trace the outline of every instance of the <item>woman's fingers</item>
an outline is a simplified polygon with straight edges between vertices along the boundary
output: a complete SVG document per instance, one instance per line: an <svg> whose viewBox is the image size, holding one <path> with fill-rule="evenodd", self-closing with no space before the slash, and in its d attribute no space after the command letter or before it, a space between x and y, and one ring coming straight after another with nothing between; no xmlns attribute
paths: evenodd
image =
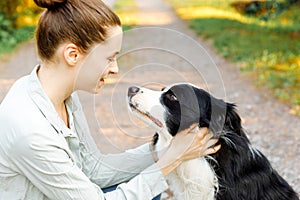
<svg viewBox="0 0 300 200"><path fill-rule="evenodd" d="M218 139L211 139L213 138L209 139L210 140L206 141L205 146L208 148L214 146L215 146L215 145L218 141Z"/></svg>
<svg viewBox="0 0 300 200"><path fill-rule="evenodd" d="M221 147L221 145L214 146L217 144L218 140L219 139L213 139L214 136L213 133L206 128L207 129L202 130L201 128L198 134L199 144L199 148L202 148L204 150L202 156L205 155L216 153Z"/></svg>
<svg viewBox="0 0 300 200"><path fill-rule="evenodd" d="M218 139L214 139L214 134L205 127L196 130L198 131L193 131L198 125L198 123L195 123L188 128L184 130L179 132L175 137L172 142L172 146L175 147L176 145L176 152L178 152L179 158L180 156L182 160L187 160L210 154L216 153L220 148L221 147L220 145L214 146L218 143Z"/></svg>
<svg viewBox="0 0 300 200"><path fill-rule="evenodd" d="M209 128L204 127L206 128L201 128L199 132L198 133L198 139L203 139L203 137L205 141L207 141L213 137L214 136L212 132L207 129Z"/></svg>
<svg viewBox="0 0 300 200"><path fill-rule="evenodd" d="M209 154L213 154L220 150L221 146L220 143L219 145L209 148L204 152L202 156L209 155Z"/></svg>
<svg viewBox="0 0 300 200"><path fill-rule="evenodd" d="M182 134L186 134L191 132L200 124L198 123L193 123L190 127L181 131L180 131L179 135L181 133Z"/></svg>
<svg viewBox="0 0 300 200"><path fill-rule="evenodd" d="M197 136L198 140L202 140L204 138L205 139L210 138L210 134L211 134L209 130L208 132L208 128L204 127L202 128L200 128L197 134Z"/></svg>

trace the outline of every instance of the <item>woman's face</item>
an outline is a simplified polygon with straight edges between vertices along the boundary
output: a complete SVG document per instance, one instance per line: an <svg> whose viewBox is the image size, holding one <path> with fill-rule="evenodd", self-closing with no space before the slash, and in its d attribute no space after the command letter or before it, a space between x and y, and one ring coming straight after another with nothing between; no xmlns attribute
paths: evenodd
<svg viewBox="0 0 300 200"><path fill-rule="evenodd" d="M108 37L103 43L95 45L90 52L85 55L83 59L79 64L78 69L78 73L75 84L75 90L83 90L92 93L99 93L100 88L105 84L105 80L109 74L114 74L118 73L118 65L116 59L116 55L120 52L122 41L122 31L121 27L118 26L110 28Z"/></svg>

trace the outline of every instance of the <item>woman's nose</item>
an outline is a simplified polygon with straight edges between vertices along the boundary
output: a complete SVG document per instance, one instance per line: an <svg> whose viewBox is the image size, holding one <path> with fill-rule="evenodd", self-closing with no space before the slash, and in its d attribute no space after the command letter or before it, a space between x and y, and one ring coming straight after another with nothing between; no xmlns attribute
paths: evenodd
<svg viewBox="0 0 300 200"><path fill-rule="evenodd" d="M114 61L110 67L110 74L117 74L119 70L117 61Z"/></svg>

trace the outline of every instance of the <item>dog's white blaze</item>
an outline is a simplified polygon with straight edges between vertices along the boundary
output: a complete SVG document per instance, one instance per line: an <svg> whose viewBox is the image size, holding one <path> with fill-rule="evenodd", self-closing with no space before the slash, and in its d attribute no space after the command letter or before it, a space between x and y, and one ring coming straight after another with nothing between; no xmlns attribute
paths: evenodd
<svg viewBox="0 0 300 200"><path fill-rule="evenodd" d="M131 98L131 103L140 111L146 114L153 116L153 117L161 122L163 127L165 126L164 121L164 110L159 100L161 93L160 91L155 91L144 88L140 88L139 92ZM158 132L161 128L162 127L158 127L153 121L148 118L145 117L139 113L133 110L132 110L135 115L140 119L148 124Z"/></svg>

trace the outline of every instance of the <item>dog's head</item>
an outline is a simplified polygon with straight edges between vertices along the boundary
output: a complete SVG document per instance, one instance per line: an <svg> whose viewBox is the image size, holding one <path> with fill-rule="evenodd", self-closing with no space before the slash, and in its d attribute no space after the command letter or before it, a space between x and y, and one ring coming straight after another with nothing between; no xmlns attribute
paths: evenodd
<svg viewBox="0 0 300 200"><path fill-rule="evenodd" d="M141 119L153 127L156 131L161 132L168 133L173 136L179 131L188 128L194 123L199 123L199 127L207 127L218 137L224 130L231 131L238 133L241 128L241 119L235 111L235 107L233 104L227 103L222 100L215 98L204 90L190 84L181 83L179 84L175 84L158 91L151 90L143 87L130 87L128 90L128 101L132 112Z"/></svg>

